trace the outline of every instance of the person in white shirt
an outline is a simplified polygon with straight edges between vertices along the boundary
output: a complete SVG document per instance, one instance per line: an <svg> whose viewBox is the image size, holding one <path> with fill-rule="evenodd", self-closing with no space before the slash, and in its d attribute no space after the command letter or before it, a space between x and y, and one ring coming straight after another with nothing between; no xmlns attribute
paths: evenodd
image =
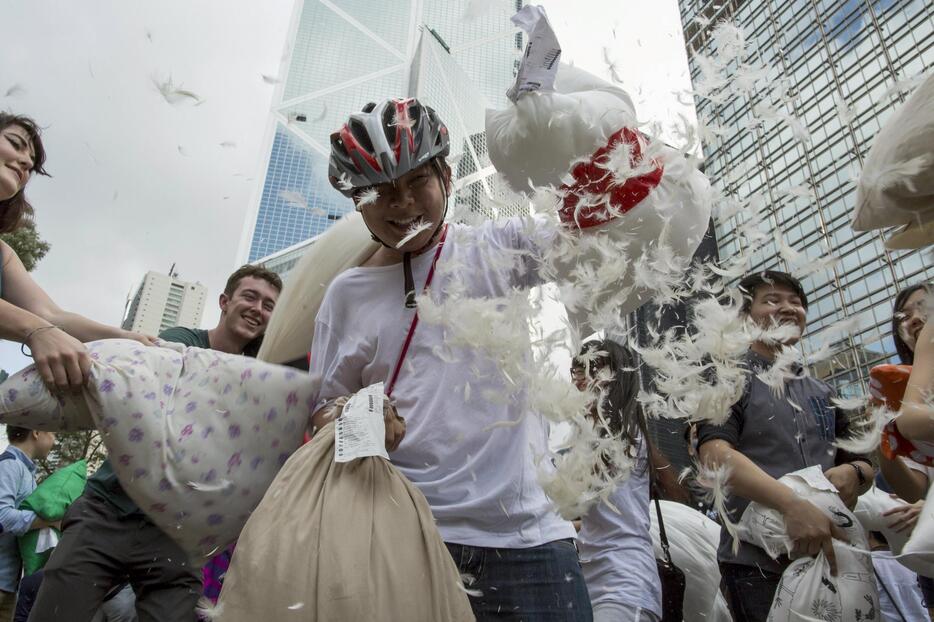
<svg viewBox="0 0 934 622"><path fill-rule="evenodd" d="M628 478L618 485L608 498L591 507L582 517L578 541L584 575L593 608L595 622L656 622L662 618L661 587L651 536L650 503L651 472L645 419L636 397L639 391L638 364L632 352L612 340L588 341L572 363L571 376L578 389L595 393L590 418L603 437L611 437L626 445L625 455L635 461Z"/></svg>
<svg viewBox="0 0 934 622"><path fill-rule="evenodd" d="M529 409L524 389L509 385L496 362L477 348L449 346L442 326L416 321L415 296L424 290L436 304L457 293L468 298L498 298L542 282L530 257L535 250L527 222L517 219L475 227L444 223L451 186L450 169L443 158L449 153L448 132L433 110L410 98L368 105L331 137L330 175L333 185L352 198L380 248L359 267L346 270L331 282L317 314L309 372L322 380L313 427L322 427L331 415L331 403L381 381L395 405L387 410L386 443L393 464L426 495L441 535L468 584L472 608L478 620L592 620L591 609L578 558L572 525L558 516L538 482L534 458L547 450L547 427L540 416ZM517 258L513 267L489 266L487 252L498 249Z"/></svg>

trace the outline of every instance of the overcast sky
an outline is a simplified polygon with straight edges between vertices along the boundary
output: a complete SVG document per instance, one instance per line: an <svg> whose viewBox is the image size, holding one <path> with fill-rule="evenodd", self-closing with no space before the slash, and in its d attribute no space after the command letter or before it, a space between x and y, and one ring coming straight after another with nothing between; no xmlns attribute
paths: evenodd
<svg viewBox="0 0 934 622"><path fill-rule="evenodd" d="M166 272L174 262L180 277L207 285L210 295L202 326L211 328L217 321L216 297L234 265L248 207L257 197L266 154L261 152L274 87L261 78L278 74L293 0L161 0L158 4L102 0L80 1L5 2L0 28L0 108L30 115L43 125L51 179L35 178L28 187L42 237L53 245L33 276L61 306L106 323L119 324L127 295L149 269ZM674 120L678 111L694 115L680 104L674 92L690 88L676 0L649 3L638 0L549 0L543 2L564 50L563 59L609 79L604 47L633 98L641 120ZM170 78L203 99L200 105L166 103L153 83ZM0 366L12 372L26 364L17 344L0 343Z"/></svg>

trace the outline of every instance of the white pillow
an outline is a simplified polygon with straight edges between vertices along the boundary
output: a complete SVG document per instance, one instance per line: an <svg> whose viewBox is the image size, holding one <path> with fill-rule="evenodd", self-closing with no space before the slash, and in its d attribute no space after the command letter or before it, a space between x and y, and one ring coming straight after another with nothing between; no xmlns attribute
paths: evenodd
<svg viewBox="0 0 934 622"><path fill-rule="evenodd" d="M912 248L934 242L934 146L934 73L924 81L878 133L864 162L857 189L856 207L852 227L857 231L894 227L904 227L885 244L890 248Z"/></svg>
<svg viewBox="0 0 934 622"><path fill-rule="evenodd" d="M87 428L84 412L101 431L115 472L127 493L159 527L183 547L198 564L238 538L240 530L287 458L298 448L313 407L318 386L309 375L287 368L240 356L160 341L160 347L147 347L130 340L105 340L88 343L92 361L91 379L81 398L59 402L50 396L31 368L17 374L1 386L4 396L0 417L3 423L53 430ZM9 390L22 391L11 402Z"/></svg>
<svg viewBox="0 0 934 622"><path fill-rule="evenodd" d="M711 215L710 184L704 175L677 151L638 133L638 122L629 96L622 90L574 67L562 65L557 75L556 91L526 93L505 109L486 111L486 131L489 155L496 169L516 191L529 191L529 185L574 188L566 195L578 198L579 222L590 208L602 210L608 200L614 208L629 210L607 223L585 229L589 235L610 237L616 249L634 262L661 248L672 255L661 257L659 263L689 262L706 233ZM581 306L586 309L567 308L570 321L585 335L593 332L586 315L608 304L616 314L626 314L650 299L652 291L635 283L637 270L632 269L615 283L613 289ZM559 284L583 264L591 263L591 270L605 263L605 258L597 250L574 257L568 264L558 266ZM582 184L579 165L594 160L596 178L610 185L603 189L600 183ZM629 161L636 160L636 172L625 170L625 145L632 149ZM617 183L617 172L627 175L623 183ZM607 167L607 175L598 174ZM637 148L641 157L635 158Z"/></svg>

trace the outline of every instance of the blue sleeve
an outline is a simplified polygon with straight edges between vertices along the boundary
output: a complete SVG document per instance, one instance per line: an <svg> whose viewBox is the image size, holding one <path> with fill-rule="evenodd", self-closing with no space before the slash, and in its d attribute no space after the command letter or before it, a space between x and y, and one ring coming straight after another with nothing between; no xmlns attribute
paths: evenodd
<svg viewBox="0 0 934 622"><path fill-rule="evenodd" d="M35 512L17 509L17 498L23 485L23 477L33 477L19 461L11 460L0 464L0 525L4 533L11 533L19 537L26 533L36 517Z"/></svg>

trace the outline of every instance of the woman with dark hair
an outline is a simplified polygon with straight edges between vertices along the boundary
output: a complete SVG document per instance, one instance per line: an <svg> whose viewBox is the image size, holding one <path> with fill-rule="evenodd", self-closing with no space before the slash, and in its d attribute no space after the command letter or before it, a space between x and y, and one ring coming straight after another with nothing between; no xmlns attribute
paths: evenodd
<svg viewBox="0 0 934 622"><path fill-rule="evenodd" d="M909 503L888 510L886 515L891 517L890 526L896 530L910 533L916 524L923 509L926 495L934 474L934 468L923 465L906 457L887 457L880 452L879 460L881 475L897 496ZM892 335L901 364L913 366L915 350L919 335L926 322L925 308L934 302L929 284L919 283L899 291L895 300L891 325ZM921 582L926 601L931 602L934 595L934 583L925 577Z"/></svg>
<svg viewBox="0 0 934 622"><path fill-rule="evenodd" d="M932 297L932 284L919 283L901 290L896 297L891 325L891 330L897 353L902 364L909 365L914 364L914 354L918 336L925 323L925 307L934 304L934 297Z"/></svg>
<svg viewBox="0 0 934 622"><path fill-rule="evenodd" d="M82 342L108 338L124 338L151 344L152 338L94 322L82 316L62 310L32 278L13 249L4 242L0 242L0 338L21 343L29 347L39 373L48 386L60 389L80 387L86 381L90 368L90 358ZM31 219L33 210L24 193L26 185L33 174L47 175L44 166L46 156L37 124L27 117L0 112L0 233L9 233L17 230Z"/></svg>
<svg viewBox="0 0 934 622"><path fill-rule="evenodd" d="M899 292L895 300L891 325L892 336L900 362L904 365L912 365L918 336L925 324L925 307L934 302L929 284L920 283L906 288ZM908 527L913 527L921 508L913 504L923 499L928 489L932 469L907 459L888 459L882 456L880 462L880 469L886 481L897 495L913 505L905 506L903 512L908 520Z"/></svg>
<svg viewBox="0 0 934 622"><path fill-rule="evenodd" d="M632 352L612 340L588 341L572 363L571 375L577 389L595 394L589 417L603 437L610 437L625 445L624 455L634 461L630 476L619 484L609 498L592 507L582 518L578 542L583 570L593 608L594 622L658 621L662 618L661 586L651 538L650 504L651 470L649 462L649 445L645 419L637 397L639 391L638 364Z"/></svg>

